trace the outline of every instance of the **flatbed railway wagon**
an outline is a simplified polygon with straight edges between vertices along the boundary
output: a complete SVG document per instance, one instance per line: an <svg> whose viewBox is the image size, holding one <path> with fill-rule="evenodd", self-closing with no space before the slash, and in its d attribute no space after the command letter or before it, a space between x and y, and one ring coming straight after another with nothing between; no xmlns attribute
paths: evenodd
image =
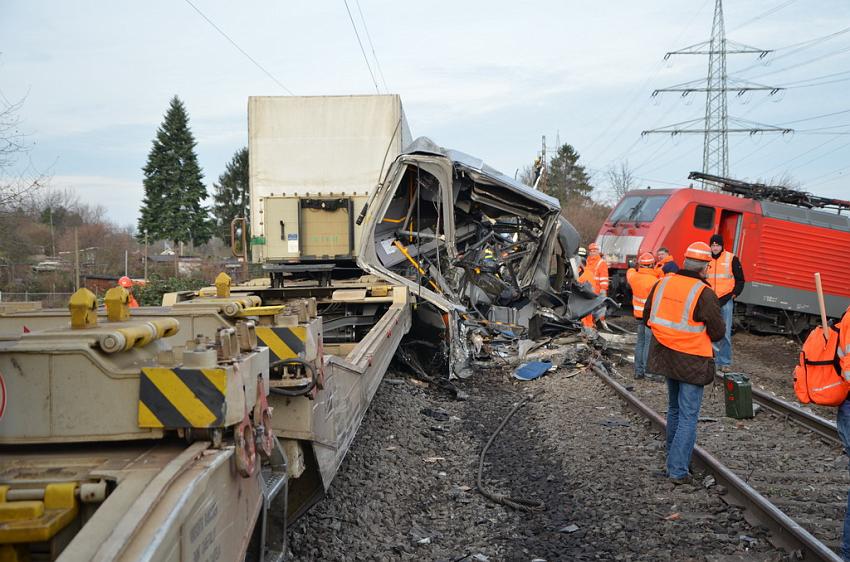
<svg viewBox="0 0 850 562"><path fill-rule="evenodd" d="M800 191L692 173L691 179L704 179L719 184L726 193L690 188L632 190L625 194L601 227L596 240L608 262L612 280L612 296L627 303L628 289L624 276L629 263L644 251L655 252L661 247L667 247L680 266L686 247L694 241L708 241L712 234L719 233L723 236L726 248L739 256L746 278L744 291L736 301L736 318L745 328L768 333L799 333L817 323L818 307L813 272L821 272L827 315L833 318L839 318L850 303L850 219L850 202L817 197Z"/></svg>
<svg viewBox="0 0 850 562"><path fill-rule="evenodd" d="M268 507L287 486L287 459L269 424L269 348L258 345L253 321L241 320L238 329L221 330L215 339L200 336L179 351L165 341L179 333L180 323L172 317L136 318L129 316L126 290L115 288L120 297L110 300L106 321L97 320L95 295L82 288L71 299L64 327L24 333L6 333L0 336L0 385L3 391L0 425L0 559L10 562L108 560L281 560L284 550L272 551L267 544Z"/></svg>

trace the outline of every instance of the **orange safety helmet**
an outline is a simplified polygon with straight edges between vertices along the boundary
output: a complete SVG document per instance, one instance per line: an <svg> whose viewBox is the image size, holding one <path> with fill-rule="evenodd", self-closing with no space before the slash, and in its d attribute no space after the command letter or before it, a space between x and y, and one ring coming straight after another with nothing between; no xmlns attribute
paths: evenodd
<svg viewBox="0 0 850 562"><path fill-rule="evenodd" d="M599 252L600 248L598 244L594 242L588 245L588 251L591 252Z"/></svg>
<svg viewBox="0 0 850 562"><path fill-rule="evenodd" d="M131 279L127 276L121 276L118 281L118 285L126 289L132 288L134 284L133 283Z"/></svg>
<svg viewBox="0 0 850 562"><path fill-rule="evenodd" d="M650 268L655 265L655 258L652 253L647 252L640 255L638 262L641 267L645 267Z"/></svg>
<svg viewBox="0 0 850 562"><path fill-rule="evenodd" d="M699 241L691 244L687 249L685 253L685 258L707 262L711 261L712 256L710 246L704 242Z"/></svg>

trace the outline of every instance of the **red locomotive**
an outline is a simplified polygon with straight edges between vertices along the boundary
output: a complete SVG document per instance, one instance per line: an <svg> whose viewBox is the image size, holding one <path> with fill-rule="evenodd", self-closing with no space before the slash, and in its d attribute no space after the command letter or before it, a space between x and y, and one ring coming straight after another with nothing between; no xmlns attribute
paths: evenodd
<svg viewBox="0 0 850 562"><path fill-rule="evenodd" d="M771 333L800 333L817 323L818 309L813 273L821 272L827 315L839 318L850 302L850 201L823 198L787 188L755 184L693 172L688 179L702 179L719 185L727 194L689 188L636 190L627 192L604 223L596 240L608 262L614 296L625 297L628 289L625 279L627 264L642 252L667 247L680 266L686 246L697 240L707 241L713 233L723 235L726 248L739 256L746 278L745 289L736 302L736 318L747 329Z"/></svg>

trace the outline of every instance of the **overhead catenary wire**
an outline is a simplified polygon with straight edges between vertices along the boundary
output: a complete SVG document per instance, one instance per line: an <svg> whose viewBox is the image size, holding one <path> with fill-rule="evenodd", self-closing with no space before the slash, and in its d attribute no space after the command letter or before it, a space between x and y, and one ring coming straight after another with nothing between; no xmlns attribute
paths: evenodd
<svg viewBox="0 0 850 562"><path fill-rule="evenodd" d="M348 4L348 0L343 0L354 32L362 54L370 75L376 91L376 93L380 93L379 87L367 55L363 45L353 17Z"/></svg>
<svg viewBox="0 0 850 562"><path fill-rule="evenodd" d="M389 92L389 90L373 43L371 37L364 15L361 8L359 0L355 0L359 15L375 62L385 92Z"/></svg>
<svg viewBox="0 0 850 562"><path fill-rule="evenodd" d="M242 48L228 35L219 27L196 6L189 0L183 0L192 8L206 21L228 41L241 53L253 63L258 68L286 92L291 95L294 95L294 93Z"/></svg>

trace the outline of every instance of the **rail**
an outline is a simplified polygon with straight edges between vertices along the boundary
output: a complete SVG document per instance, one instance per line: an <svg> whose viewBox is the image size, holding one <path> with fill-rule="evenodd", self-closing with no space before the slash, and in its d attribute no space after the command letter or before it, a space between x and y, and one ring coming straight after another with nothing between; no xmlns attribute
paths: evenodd
<svg viewBox="0 0 850 562"><path fill-rule="evenodd" d="M777 545L792 551L799 551L802 560L820 560L832 562L841 562L842 558L803 528L708 452L700 447L695 445L693 459L698 467L712 475L717 483L723 485L728 491L726 498L731 503L745 507L758 523L763 525L770 530L772 538ZM604 366L596 362L591 365L593 372L618 394L634 411L650 420L653 425L666 432L666 422L661 416L640 400L610 376Z"/></svg>

